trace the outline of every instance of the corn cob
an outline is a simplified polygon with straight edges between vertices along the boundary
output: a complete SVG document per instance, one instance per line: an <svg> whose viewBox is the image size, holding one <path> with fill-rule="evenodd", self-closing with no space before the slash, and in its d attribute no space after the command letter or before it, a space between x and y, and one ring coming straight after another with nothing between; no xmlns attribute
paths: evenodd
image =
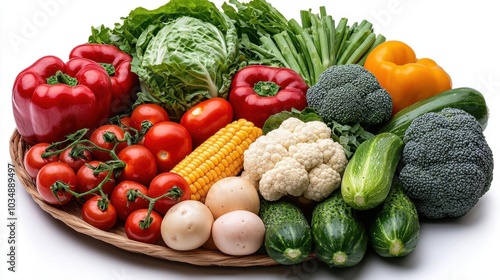
<svg viewBox="0 0 500 280"><path fill-rule="evenodd" d="M191 199L204 202L207 193L211 186L217 181L223 178L231 176L235 176L243 169L243 153L258 137L262 135L262 130L251 122L244 119L240 119L229 124L213 135L200 145L174 167L171 171L180 175L188 182L191 190Z"/></svg>

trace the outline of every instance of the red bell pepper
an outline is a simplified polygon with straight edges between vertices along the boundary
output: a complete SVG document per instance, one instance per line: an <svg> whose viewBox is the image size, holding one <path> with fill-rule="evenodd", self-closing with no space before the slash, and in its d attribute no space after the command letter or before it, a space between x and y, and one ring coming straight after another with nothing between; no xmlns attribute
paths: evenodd
<svg viewBox="0 0 500 280"><path fill-rule="evenodd" d="M243 68L237 72L233 78L229 95L229 100L233 107L234 113L236 119L243 118L254 123L257 127L262 127L269 116L285 110L290 110L294 108L298 110L302 110L307 107L306 94L308 87L304 80L298 73L291 69L274 67L261 65L251 65Z"/></svg>
<svg viewBox="0 0 500 280"><path fill-rule="evenodd" d="M56 56L44 56L19 73L15 80L12 93L13 112L18 132L28 144L43 142L49 143L62 140L69 134L83 128L93 129L108 120L111 100L111 80L103 67L92 60L81 58L74 58L65 63Z"/></svg>
<svg viewBox="0 0 500 280"><path fill-rule="evenodd" d="M75 47L71 51L69 56L70 58L79 57L90 59L101 64L108 72L111 79L113 96L111 106L111 116L127 112L135 100L139 85L139 80L137 75L131 71L131 65L132 57L118 48L112 45L87 43Z"/></svg>

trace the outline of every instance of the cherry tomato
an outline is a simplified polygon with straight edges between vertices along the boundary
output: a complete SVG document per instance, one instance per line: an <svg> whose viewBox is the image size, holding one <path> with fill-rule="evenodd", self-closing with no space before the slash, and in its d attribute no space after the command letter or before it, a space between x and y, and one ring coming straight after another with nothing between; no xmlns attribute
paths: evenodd
<svg viewBox="0 0 500 280"><path fill-rule="evenodd" d="M92 160L92 155L90 151L86 149L81 149L81 154L74 158L71 154L72 148L68 148L59 154L59 161L66 163L72 167L75 172L79 172L78 171L82 165L83 166L86 162L88 162ZM78 145L77 149L81 148L82 147Z"/></svg>
<svg viewBox="0 0 500 280"><path fill-rule="evenodd" d="M114 133L116 137L119 141L124 139L125 132L122 128L117 125L113 124L105 124L95 129L88 139L99 147L104 148L110 150L115 146L116 142L106 142L103 135L107 132ZM100 161L106 161L112 159L109 153L103 151L93 150L92 153L92 157ZM122 142L116 147L115 153L119 153L121 150L127 146L127 142Z"/></svg>
<svg viewBox="0 0 500 280"><path fill-rule="evenodd" d="M152 125L164 121L170 121L169 116L167 112L164 108L157 104L140 104L133 110L130 116L130 126L135 129L139 131L141 130L141 126L142 122L146 120L150 121Z"/></svg>
<svg viewBox="0 0 500 280"><path fill-rule="evenodd" d="M81 209L82 219L91 225L102 230L108 230L114 226L117 220L117 213L115 208L107 199L100 196L94 196L86 201L83 205Z"/></svg>
<svg viewBox="0 0 500 280"><path fill-rule="evenodd" d="M36 184L37 190L43 200L50 204L59 205L64 205L68 203L72 199L73 195L64 189L56 190L55 196L51 189L51 186L58 181L63 184L66 184L70 190L75 191L76 189L76 181L77 181L75 173L71 167L67 164L62 162L57 161L48 163L41 168L36 178Z"/></svg>
<svg viewBox="0 0 500 280"><path fill-rule="evenodd" d="M148 193L148 197L155 198L161 196L170 191L173 195L178 194L181 196L168 197L162 198L156 201L153 208L161 214L165 215L166 213L172 206L181 201L189 199L191 195L191 191L189 185L185 179L181 176L175 173L169 172L164 172L157 175L151 182L149 186ZM182 193L176 192L171 189L176 185Z"/></svg>
<svg viewBox="0 0 500 280"><path fill-rule="evenodd" d="M122 116L124 117L120 118L120 123L125 126L129 127L131 123L131 119L130 116Z"/></svg>
<svg viewBox="0 0 500 280"><path fill-rule="evenodd" d="M225 98L216 97L201 102L190 109L181 117L180 124L183 125L188 130L191 135L193 143L193 148L198 146L211 136L231 122L233 119L233 109L230 103Z"/></svg>
<svg viewBox="0 0 500 280"><path fill-rule="evenodd" d="M132 190L137 190L143 194L147 195L148 191L147 187L139 183L132 181L124 181L117 184L113 190L110 196L110 201L115 207L117 211L118 217L122 220L126 220L130 213L136 210L141 209L147 209L149 205L149 201L139 196L131 196L129 192ZM129 199L133 197L133 200Z"/></svg>
<svg viewBox="0 0 500 280"><path fill-rule="evenodd" d="M24 166L26 171L32 178L36 178L39 171L43 166L50 162L58 161L58 156L54 155L46 158L42 158L41 155L46 152L46 148L51 144L48 143L39 143L32 146L26 153L24 159Z"/></svg>
<svg viewBox="0 0 500 280"><path fill-rule="evenodd" d="M94 170L87 165L98 167L101 162L99 161L92 161L80 167L76 174L77 178L76 191L78 193L83 193L91 190L96 188L106 177L109 171L100 172L96 175L94 175ZM101 186L102 190L106 195L110 195L116 185L115 175L112 172L108 181ZM94 193L86 195L80 198L87 200L91 198L96 195L100 195L100 191L95 191Z"/></svg>
<svg viewBox="0 0 500 280"><path fill-rule="evenodd" d="M162 216L153 210L151 211L149 221L146 220L148 209L138 209L131 213L128 217L125 222L125 232L128 238L132 240L138 241L151 244L158 242L161 237L161 230Z"/></svg>
<svg viewBox="0 0 500 280"><path fill-rule="evenodd" d="M156 175L157 173L157 164L154 156L150 150L145 147L141 145L132 145L126 147L117 154L118 158L124 162L125 166L120 172L118 177L118 181L123 181L128 180L135 181L142 184L147 186Z"/></svg>
<svg viewBox="0 0 500 280"><path fill-rule="evenodd" d="M171 121L166 121L158 123L151 127L144 137L144 141L143 145L147 148L154 154L158 167L158 173L170 171L178 163L192 151L192 144L190 135L186 128L179 124Z"/></svg>

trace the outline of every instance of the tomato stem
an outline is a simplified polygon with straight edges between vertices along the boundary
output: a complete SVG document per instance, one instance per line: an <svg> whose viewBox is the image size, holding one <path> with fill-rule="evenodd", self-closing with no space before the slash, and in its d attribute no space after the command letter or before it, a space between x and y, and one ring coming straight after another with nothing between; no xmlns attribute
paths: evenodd
<svg viewBox="0 0 500 280"><path fill-rule="evenodd" d="M71 194L72 194L72 190L70 190L68 185L65 183L59 180L55 181L50 187L50 189L55 197L56 197L59 203L61 203L61 201L59 197L58 192L64 191L65 193L66 191Z"/></svg>
<svg viewBox="0 0 500 280"><path fill-rule="evenodd" d="M111 176L114 170L114 167L105 163L101 163L96 167L93 166L87 163L84 164L89 168L93 169L93 173L97 176L99 173L108 171L104 179L95 187L85 192L79 193L72 190L70 188L68 185L59 181L55 182L51 187L51 189L55 196L57 191L59 191L63 189L77 198L80 198L90 194L95 194L93 193L99 192L99 194L103 199L107 200L107 196L103 189L104 185L111 180ZM99 206L99 208L104 211L107 207L107 201L105 206L103 205L104 209Z"/></svg>
<svg viewBox="0 0 500 280"><path fill-rule="evenodd" d="M99 200L98 198L97 204L98 208L102 211L103 211L103 212L107 210L109 204L109 200L108 200L107 196L102 196Z"/></svg>
<svg viewBox="0 0 500 280"><path fill-rule="evenodd" d="M88 130L89 129L85 128L77 131L71 134L66 136L64 140L52 143L46 148L46 152L41 155L42 158L47 158L51 156L58 155L62 152L68 148L76 146L84 138L88 131ZM70 144L64 145L69 142Z"/></svg>
<svg viewBox="0 0 500 280"><path fill-rule="evenodd" d="M123 139L119 139L113 132L106 131L103 135L104 140L109 143L115 143L112 149L103 148L99 146L93 142L89 140L84 138L89 130L86 128L79 130L72 134L66 136L66 139L58 142L53 143L46 148L46 152L41 155L42 158L46 158L58 155L68 148L72 148L78 145L87 150L92 151L101 151L109 154L113 160L119 160L116 154L116 149L120 143L126 142L129 146L137 142L136 141L129 132L125 132L125 135Z"/></svg>
<svg viewBox="0 0 500 280"><path fill-rule="evenodd" d="M178 201L183 194L184 193L182 189L175 185L165 193L163 195L153 198L143 193L138 190L129 190L127 193L127 197L130 198L134 197L133 201L137 195L149 201L148 210L147 214L145 218L139 222L140 229L148 229L154 219L151 216L151 212L153 211L155 203L159 200L163 198L170 198Z"/></svg>

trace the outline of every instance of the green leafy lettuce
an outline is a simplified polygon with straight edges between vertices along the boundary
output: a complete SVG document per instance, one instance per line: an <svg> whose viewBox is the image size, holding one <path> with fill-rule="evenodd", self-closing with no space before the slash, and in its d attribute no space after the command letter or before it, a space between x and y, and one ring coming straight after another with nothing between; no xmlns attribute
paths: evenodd
<svg viewBox="0 0 500 280"><path fill-rule="evenodd" d="M160 104L167 109L172 119L179 119L185 111L205 99L218 96L227 97L232 76L242 65L242 60L239 52L237 31L232 21L211 2L207 0L172 0L155 10L148 10L140 7L132 10L127 17L122 18L123 22L115 24L115 28L99 27L93 27L89 42L112 44L133 56L132 69L138 76L141 82L141 92L137 95L144 101Z"/></svg>

